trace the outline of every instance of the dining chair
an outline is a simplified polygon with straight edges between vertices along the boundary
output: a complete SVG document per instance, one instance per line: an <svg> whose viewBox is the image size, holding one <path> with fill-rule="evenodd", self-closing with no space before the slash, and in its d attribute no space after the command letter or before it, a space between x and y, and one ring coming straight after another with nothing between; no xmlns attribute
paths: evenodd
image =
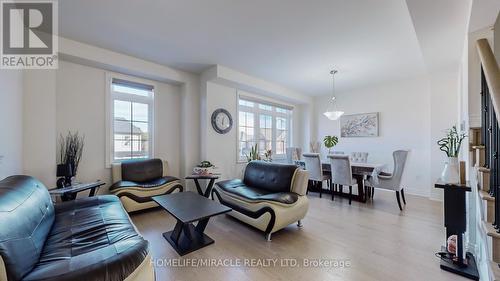
<svg viewBox="0 0 500 281"><path fill-rule="evenodd" d="M328 186L330 186L331 175L324 175L323 171L319 153L305 153L303 155L305 164L305 168L309 174L309 180L316 184L319 184L320 189L319 190L320 194L320 198L322 197L322 193L323 187L322 185L325 180Z"/></svg>
<svg viewBox="0 0 500 281"><path fill-rule="evenodd" d="M351 163L349 155L333 154L328 156L330 161L331 169L331 183L330 187L332 192L332 201L333 199L333 186L336 185L345 186L349 186L349 204L351 204L352 198L352 189L355 185L357 188L357 181L353 178L352 174L352 170Z"/></svg>
<svg viewBox="0 0 500 281"><path fill-rule="evenodd" d="M367 152L351 152L351 158L350 158L352 163L367 163L367 161L369 153ZM365 186L365 195L368 199L368 197L373 197L374 192L374 188L373 187L369 187L369 188Z"/></svg>
<svg viewBox="0 0 500 281"><path fill-rule="evenodd" d="M396 192L396 197L398 204L400 210L403 210L400 199L400 193L404 203L406 206L406 203L403 186L401 185L401 181L407 159L408 151L404 150L398 150L393 152L394 168L392 173L384 173L379 170L375 169L369 179L365 181L365 186L382 189L391 190Z"/></svg>
<svg viewBox="0 0 500 281"><path fill-rule="evenodd" d="M367 161L369 153L367 152L352 152L351 155L351 161L355 163L367 163Z"/></svg>

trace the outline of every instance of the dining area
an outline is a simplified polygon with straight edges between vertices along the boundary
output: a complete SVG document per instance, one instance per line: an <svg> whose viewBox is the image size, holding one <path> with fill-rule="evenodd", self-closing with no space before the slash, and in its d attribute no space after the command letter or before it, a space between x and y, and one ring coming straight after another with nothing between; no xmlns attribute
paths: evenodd
<svg viewBox="0 0 500 281"><path fill-rule="evenodd" d="M389 166L387 163L381 163L370 160L368 152L352 152L348 153L341 151L330 151L325 155L322 156L317 149L310 149L315 152L302 153L300 148L287 148L287 158L288 162L292 163L308 171L309 177L308 192L318 192L321 199L325 195L329 197L333 202L335 197L341 197L349 200L349 205L354 201L365 203L369 200L374 200L375 189L394 191L399 209L403 212L403 207L406 203L404 188L401 184L401 180L403 175L408 154L408 150L396 150L392 152L393 163L392 170L388 172Z"/></svg>

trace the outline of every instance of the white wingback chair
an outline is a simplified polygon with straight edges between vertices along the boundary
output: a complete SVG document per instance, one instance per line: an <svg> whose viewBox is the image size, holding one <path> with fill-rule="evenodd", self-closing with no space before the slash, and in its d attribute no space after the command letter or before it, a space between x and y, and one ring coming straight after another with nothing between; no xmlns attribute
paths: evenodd
<svg viewBox="0 0 500 281"><path fill-rule="evenodd" d="M351 161L350 160L349 155L333 154L328 156L330 161L332 177L331 184L332 182L332 201L333 199L333 185L349 186L349 204L351 204L352 198L352 187L355 186L357 187L357 181L353 178L352 173Z"/></svg>
<svg viewBox="0 0 500 281"><path fill-rule="evenodd" d="M372 175L369 179L365 181L365 186L367 186L381 189L392 190L396 192L396 196L397 200L400 210L402 210L402 206L400 200L400 193L404 203L406 206L406 202L404 194L404 189L401 184L401 181L404 170L407 157L409 151L403 150L398 150L393 152L394 164L393 174L383 173L378 170L374 170Z"/></svg>
<svg viewBox="0 0 500 281"><path fill-rule="evenodd" d="M303 156L305 164L305 169L308 171L309 175L309 180L314 182L315 184L319 184L320 198L322 197L322 185L323 181L327 181L328 186L331 178L330 175L327 175L323 174L323 171L319 153L304 153Z"/></svg>
<svg viewBox="0 0 500 281"><path fill-rule="evenodd" d="M369 153L365 152L352 152L351 155L351 161L355 163L367 163L367 161Z"/></svg>

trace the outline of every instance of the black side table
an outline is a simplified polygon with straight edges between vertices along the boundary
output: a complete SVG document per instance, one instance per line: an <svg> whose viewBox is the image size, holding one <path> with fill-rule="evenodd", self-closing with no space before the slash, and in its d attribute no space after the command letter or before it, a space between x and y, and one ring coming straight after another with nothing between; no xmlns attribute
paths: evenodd
<svg viewBox="0 0 500 281"><path fill-rule="evenodd" d="M209 175L193 175L185 177L185 179L193 179L195 183L197 190L198 194L203 196L207 198L209 197L215 181L220 176L211 174ZM205 192L203 192L201 188L198 180L201 180L209 180L209 182L205 190Z"/></svg>
<svg viewBox="0 0 500 281"><path fill-rule="evenodd" d="M89 197L93 197L98 189L100 187L104 185L105 185L105 183L100 181L95 181L97 182L85 183L80 183L74 184L70 186L62 188L57 188L49 190L49 194L53 196L60 196L62 201L67 201L74 200L79 192L87 190L91 189L90 190Z"/></svg>
<svg viewBox="0 0 500 281"><path fill-rule="evenodd" d="M470 192L472 188L464 184L446 184L438 181L435 185L435 188L444 189L444 222L446 229L446 240L452 235L457 235L457 243L456 247L457 251L457 255L449 254L445 257L441 256L441 261L440 268L447 271L460 275L473 280L479 280L479 275L474 257L470 252L467 252L464 258L463 235L466 230L466 192ZM440 249L444 252L447 252L446 243L445 246Z"/></svg>

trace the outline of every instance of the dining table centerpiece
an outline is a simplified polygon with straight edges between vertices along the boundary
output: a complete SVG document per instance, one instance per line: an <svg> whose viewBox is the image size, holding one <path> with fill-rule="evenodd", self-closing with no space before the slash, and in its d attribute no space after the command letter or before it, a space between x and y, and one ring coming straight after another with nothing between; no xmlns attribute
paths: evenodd
<svg viewBox="0 0 500 281"><path fill-rule="evenodd" d="M338 144L338 140L339 141L337 136L328 135L324 137L323 142L325 146L328 150L328 154L331 154L331 150L334 146Z"/></svg>

